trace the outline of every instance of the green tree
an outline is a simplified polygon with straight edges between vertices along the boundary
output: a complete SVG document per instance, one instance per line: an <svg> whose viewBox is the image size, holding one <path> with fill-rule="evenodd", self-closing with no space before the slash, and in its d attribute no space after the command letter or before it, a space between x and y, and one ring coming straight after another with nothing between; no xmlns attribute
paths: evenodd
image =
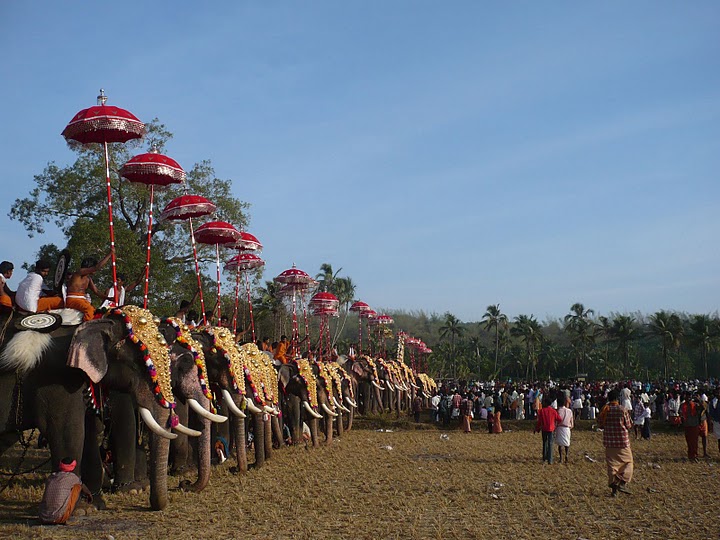
<svg viewBox="0 0 720 540"><path fill-rule="evenodd" d="M495 348L495 358L493 376L495 376L498 372L498 367L500 348L500 336L501 328L507 328L508 322L507 316L501 312L499 304L487 306L486 312L483 317L481 324L484 328L488 332L494 329L495 339L494 338Z"/></svg>
<svg viewBox="0 0 720 540"><path fill-rule="evenodd" d="M581 369L584 371L586 358L590 349L594 343L594 338L593 325L589 317L595 313L590 309L586 309L582 303L574 303L569 310L572 312L564 317L565 329L571 336L571 342L575 351L576 374L579 374Z"/></svg>
<svg viewBox="0 0 720 540"><path fill-rule="evenodd" d="M630 376L630 347L632 342L638 338L639 334L639 330L634 317L627 315L618 315L612 320L611 335L612 340L616 342L618 351L621 357L622 374L626 376Z"/></svg>
<svg viewBox="0 0 720 540"><path fill-rule="evenodd" d="M680 344L683 333L683 327L682 322L677 314L672 313L662 310L650 316L650 320L648 327L651 334L660 339L660 343L663 361L664 378L668 381L670 373L670 351L679 349Z"/></svg>
<svg viewBox="0 0 720 540"><path fill-rule="evenodd" d="M457 369L456 354L457 356L456 340L463 336L465 329L461 325L461 321L451 313L446 312L443 326L439 328L439 333L441 340L449 339L451 359L453 368L453 377L457 377Z"/></svg>
<svg viewBox="0 0 720 540"><path fill-rule="evenodd" d="M538 352L543 340L542 327L533 315L528 316L524 315L519 315L514 318L512 329L510 329L511 335L520 339L525 346L526 366L526 372L525 377L535 379L537 374Z"/></svg>
<svg viewBox="0 0 720 540"><path fill-rule="evenodd" d="M720 325L718 320L704 314L693 316L690 325L691 334L688 336L691 344L699 350L701 363L703 368L704 377L707 381L708 375L708 365L707 361L709 353L716 349L720 335Z"/></svg>
<svg viewBox="0 0 720 540"><path fill-rule="evenodd" d="M106 199L104 154L99 144L82 145L71 143L68 147L78 155L73 164L62 168L51 161L34 179L35 184L27 197L15 200L8 215L23 225L30 236L44 233L47 226L55 226L63 233L75 262L89 255L102 256L110 250ZM146 151L153 145L160 153L173 135L156 119L147 125L148 133L144 139L109 146L111 185L113 199L118 271L125 273L129 280L142 274L145 262L149 205L149 188L119 179L118 170L132 155ZM192 252L189 248L187 225L155 220L152 231L153 243L149 305L155 313L174 313L179 298L190 297L197 287ZM191 193L207 197L217 205L216 218L228 221L241 229L247 225L247 204L233 197L231 181L216 178L210 161L201 161L187 170L187 187ZM155 218L168 202L182 193L182 185L155 190ZM199 253L203 266L214 260L214 247L199 245ZM105 268L97 281L110 283L110 269ZM136 303L142 296L142 290L137 289L127 300Z"/></svg>

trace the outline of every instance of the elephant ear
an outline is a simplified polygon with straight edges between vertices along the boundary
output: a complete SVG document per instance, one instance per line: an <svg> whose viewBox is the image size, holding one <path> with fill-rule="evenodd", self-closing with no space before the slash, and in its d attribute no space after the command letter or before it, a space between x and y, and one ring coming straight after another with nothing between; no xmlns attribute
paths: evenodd
<svg viewBox="0 0 720 540"><path fill-rule="evenodd" d="M109 336L108 332L113 322L106 319L99 319L86 322L80 325L74 335L71 342L68 355L67 366L83 370L94 383L98 383L107 373L108 365L108 347Z"/></svg>
<svg viewBox="0 0 720 540"><path fill-rule="evenodd" d="M292 374L289 366L283 364L278 371L278 379L283 388L287 387L292 377Z"/></svg>

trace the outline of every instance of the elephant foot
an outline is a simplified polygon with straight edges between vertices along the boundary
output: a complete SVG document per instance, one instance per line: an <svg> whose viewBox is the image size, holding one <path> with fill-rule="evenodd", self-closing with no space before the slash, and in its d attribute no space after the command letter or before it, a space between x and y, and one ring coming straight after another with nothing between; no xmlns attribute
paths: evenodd
<svg viewBox="0 0 720 540"><path fill-rule="evenodd" d="M113 493L121 493L138 494L143 492L144 488L143 482L139 481L133 481L114 485L113 486Z"/></svg>

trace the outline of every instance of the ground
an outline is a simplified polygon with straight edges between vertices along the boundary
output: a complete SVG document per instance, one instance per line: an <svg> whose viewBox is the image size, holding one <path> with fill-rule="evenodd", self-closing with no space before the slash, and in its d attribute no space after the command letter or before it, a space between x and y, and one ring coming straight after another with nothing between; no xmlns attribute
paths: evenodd
<svg viewBox="0 0 720 540"><path fill-rule="evenodd" d="M183 539L212 538L384 539L511 538L599 539L616 538L719 538L717 496L720 491L720 457L715 439L708 440L712 458L694 464L685 460L685 440L680 432L656 433L650 441L632 441L636 467L630 494L609 498L601 435L584 422L573 432L569 464L541 464L541 435L531 433L531 423L506 423L507 433L489 435L477 421L474 433L438 429L429 423L420 425L379 417L365 421L328 447L315 449L299 446L278 451L266 466L240 477L230 473L231 460L214 470L209 487L199 495L171 490L169 507L160 513L148 510L148 495L107 495L108 510L79 518L72 526L40 526L35 518L46 472L28 474L0 494L0 538L114 539L141 538ZM6 472L15 467L17 452L0 460L0 468ZM24 467L43 460L42 451L33 450ZM170 477L169 486L176 487L181 478ZM9 478L0 476L0 489Z"/></svg>

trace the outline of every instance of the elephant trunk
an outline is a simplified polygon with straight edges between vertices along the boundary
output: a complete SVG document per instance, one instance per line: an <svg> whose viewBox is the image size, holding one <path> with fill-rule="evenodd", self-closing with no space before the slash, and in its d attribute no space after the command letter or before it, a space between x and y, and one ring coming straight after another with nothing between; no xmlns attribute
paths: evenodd
<svg viewBox="0 0 720 540"><path fill-rule="evenodd" d="M263 466L265 461L265 445L264 441L265 435L265 430L263 417L264 413L260 412L259 414L253 414L254 426L254 438L255 462L255 468L259 468Z"/></svg>
<svg viewBox="0 0 720 540"><path fill-rule="evenodd" d="M245 422L245 418L237 416L232 417L234 431L233 429L236 449L237 467L239 472L243 473L247 472L247 452L246 445ZM237 395L238 400L242 400L244 397ZM237 401L234 405L238 406Z"/></svg>
<svg viewBox="0 0 720 540"><path fill-rule="evenodd" d="M310 421L311 438L313 447L319 447L318 428L319 423L319 419L313 417L309 419Z"/></svg>
<svg viewBox="0 0 720 540"><path fill-rule="evenodd" d="M265 459L268 460L272 458L273 443L272 438L272 425L271 423L274 416L269 414L263 414L264 438L264 443Z"/></svg>
<svg viewBox="0 0 720 540"><path fill-rule="evenodd" d="M152 432L150 435L150 503L152 510L162 510L167 506L168 501L167 471L169 451L169 439Z"/></svg>
<svg viewBox="0 0 720 540"><path fill-rule="evenodd" d="M191 490L195 492L200 492L207 486L210 478L211 466L211 420L208 418L199 418L202 428L201 436L198 440L197 460L198 476L197 481L191 486ZM204 407L209 408L209 399L202 397Z"/></svg>
<svg viewBox="0 0 720 540"><path fill-rule="evenodd" d="M270 420L271 420L272 433L273 433L274 437L278 442L279 447L283 447L285 444L282 427L281 426L282 416L272 416Z"/></svg>

